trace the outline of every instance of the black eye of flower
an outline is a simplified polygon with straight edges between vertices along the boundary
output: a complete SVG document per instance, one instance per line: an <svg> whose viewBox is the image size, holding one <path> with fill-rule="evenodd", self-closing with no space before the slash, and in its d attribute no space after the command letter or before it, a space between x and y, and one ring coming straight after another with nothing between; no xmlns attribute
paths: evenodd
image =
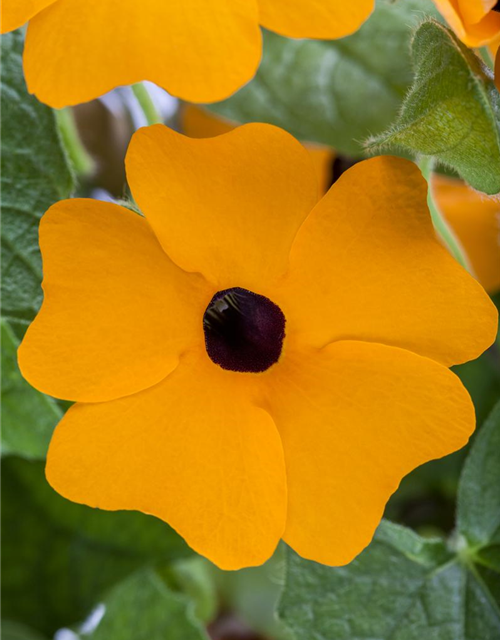
<svg viewBox="0 0 500 640"><path fill-rule="evenodd" d="M281 354L285 330L285 316L279 307L267 298L245 289L237 287L217 292L210 302L204 314L203 323L207 353L213 362L225 369L240 372L263 372L277 362Z"/></svg>
<svg viewBox="0 0 500 640"><path fill-rule="evenodd" d="M500 12L500 0L499 0L491 10L493 11Z"/></svg>

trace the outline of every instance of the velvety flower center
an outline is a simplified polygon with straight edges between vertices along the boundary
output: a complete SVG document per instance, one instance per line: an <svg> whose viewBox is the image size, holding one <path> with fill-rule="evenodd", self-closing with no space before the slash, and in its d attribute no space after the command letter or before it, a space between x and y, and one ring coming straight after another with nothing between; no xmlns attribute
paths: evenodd
<svg viewBox="0 0 500 640"><path fill-rule="evenodd" d="M207 352L212 361L225 369L240 372L263 372L277 362L281 354L285 330L285 316L279 307L267 298L245 289L237 287L216 292L204 313L203 324Z"/></svg>
<svg viewBox="0 0 500 640"><path fill-rule="evenodd" d="M500 0L499 0L492 9L493 11L500 12Z"/></svg>

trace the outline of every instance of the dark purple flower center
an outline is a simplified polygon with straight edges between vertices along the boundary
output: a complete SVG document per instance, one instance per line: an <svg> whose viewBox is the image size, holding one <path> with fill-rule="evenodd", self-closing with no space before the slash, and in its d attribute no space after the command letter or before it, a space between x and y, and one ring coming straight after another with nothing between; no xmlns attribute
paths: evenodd
<svg viewBox="0 0 500 640"><path fill-rule="evenodd" d="M500 12L500 0L499 0L492 9L493 11Z"/></svg>
<svg viewBox="0 0 500 640"><path fill-rule="evenodd" d="M285 316L279 307L266 297L242 288L236 287L217 292L210 302L203 316L206 350L212 361L224 369L240 372L263 372L277 362L281 354L285 330Z"/></svg>

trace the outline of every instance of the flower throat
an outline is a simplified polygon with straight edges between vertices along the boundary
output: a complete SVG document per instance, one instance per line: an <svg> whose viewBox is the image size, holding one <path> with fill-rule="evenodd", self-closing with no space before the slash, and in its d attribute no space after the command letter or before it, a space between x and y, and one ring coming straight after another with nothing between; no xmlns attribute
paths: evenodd
<svg viewBox="0 0 500 640"><path fill-rule="evenodd" d="M240 372L263 372L277 362L281 354L285 332L285 316L279 307L267 298L245 289L237 287L216 292L203 315L203 325L207 352L212 361L225 369Z"/></svg>

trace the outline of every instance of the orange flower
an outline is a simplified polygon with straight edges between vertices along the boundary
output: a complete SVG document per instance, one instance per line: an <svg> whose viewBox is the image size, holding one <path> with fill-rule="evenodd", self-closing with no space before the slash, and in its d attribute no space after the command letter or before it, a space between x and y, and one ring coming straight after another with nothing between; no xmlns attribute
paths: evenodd
<svg viewBox="0 0 500 640"><path fill-rule="evenodd" d="M484 288L491 293L497 292L500 288L500 200L480 194L461 181L437 175L433 175L432 183L433 193L436 204L456 234L468 257L475 275Z"/></svg>
<svg viewBox="0 0 500 640"><path fill-rule="evenodd" d="M493 43L497 44L500 39L500 14L497 7L497 0L434 0L437 8L457 35L469 47L479 47Z"/></svg>
<svg viewBox="0 0 500 640"><path fill-rule="evenodd" d="M42 101L56 108L88 101L121 84L130 84L143 80L153 81L173 94L194 102L213 102L227 97L252 78L256 71L261 55L261 35L259 24L285 36L330 39L343 37L357 30L373 10L374 0L357 0L353 4L328 0L185 0L178 2L163 0L120 0L2 0L2 32L10 31L29 21L25 50L24 65L28 89Z"/></svg>
<svg viewBox="0 0 500 640"><path fill-rule="evenodd" d="M129 184L145 218L117 205L81 199L61 201L41 219L40 240L44 263L44 303L19 349L20 366L26 378L41 391L76 402L56 428L47 458L47 478L54 488L69 499L103 509L136 509L168 521L196 550L227 570L264 562L282 538L306 558L333 565L346 564L368 544L389 500L403 476L418 465L463 447L474 428L474 407L460 381L447 367L476 357L495 340L498 313L485 293L437 241L426 205L426 184L415 164L402 159L381 156L358 164L345 173L318 203L316 178L309 154L293 137L274 126L253 123L209 140L188 138L160 125L139 130L132 140L126 162Z"/></svg>

